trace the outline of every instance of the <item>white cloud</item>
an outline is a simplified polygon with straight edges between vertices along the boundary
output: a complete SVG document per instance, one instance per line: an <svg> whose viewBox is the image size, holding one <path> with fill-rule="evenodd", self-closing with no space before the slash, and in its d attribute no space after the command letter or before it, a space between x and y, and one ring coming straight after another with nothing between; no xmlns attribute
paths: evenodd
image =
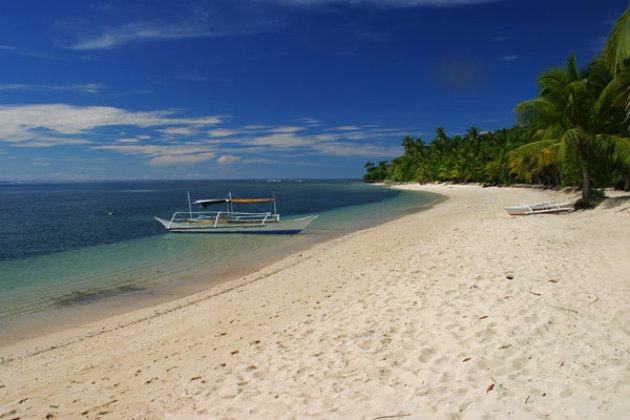
<svg viewBox="0 0 630 420"><path fill-rule="evenodd" d="M358 130L361 128L357 126L339 126L341 127L336 127L330 130L348 131L351 131Z"/></svg>
<svg viewBox="0 0 630 420"><path fill-rule="evenodd" d="M160 129L156 130L156 131L169 135L190 135L194 133L194 129L193 131L190 127L167 127L169 128Z"/></svg>
<svg viewBox="0 0 630 420"><path fill-rule="evenodd" d="M219 129L215 129L208 131L208 135L212 137L228 137L236 135L242 133L242 131L240 130L220 129L219 127Z"/></svg>
<svg viewBox="0 0 630 420"><path fill-rule="evenodd" d="M0 45L0 49L7 50L14 50L15 48L11 46L5 45Z"/></svg>
<svg viewBox="0 0 630 420"><path fill-rule="evenodd" d="M55 139L61 144L69 144L69 136L82 134L101 127L114 126L130 126L143 128L173 125L184 125L201 126L214 125L220 122L220 117L215 116L198 118L174 118L175 111L161 111L133 112L118 108L103 106L96 106L82 107L64 104L44 104L42 105L18 105L0 106L0 142L19 143L23 146L30 141L40 140L45 136L50 143Z"/></svg>
<svg viewBox="0 0 630 420"><path fill-rule="evenodd" d="M389 129L371 125L343 125L328 129L318 121L316 126L305 120L303 124L285 125L254 125L210 128L222 122L219 116L195 117L181 117L174 111L130 111L114 107L98 106L82 107L64 104L0 106L0 144L25 148L44 148L56 146L73 146L79 150L104 151L133 156L153 166L176 165L189 165L215 159L219 165L228 166L236 161L243 162L250 161L289 163L299 157L310 155L388 157L400 154L400 138L410 130Z"/></svg>
<svg viewBox="0 0 630 420"><path fill-rule="evenodd" d="M269 126L263 125L246 125L248 126L244 126L243 129L248 130L261 130L270 128Z"/></svg>
<svg viewBox="0 0 630 420"><path fill-rule="evenodd" d="M294 120L294 121L299 122L301 122L308 126L320 126L324 123L321 121L313 118L307 117L303 117L305 118L299 118Z"/></svg>
<svg viewBox="0 0 630 420"><path fill-rule="evenodd" d="M237 156L231 155L221 155L217 160L217 162L221 165L230 165L236 161L240 160L241 158Z"/></svg>
<svg viewBox="0 0 630 420"><path fill-rule="evenodd" d="M286 127L280 127L272 129L271 132L276 133L292 133L304 130L304 127L288 126Z"/></svg>

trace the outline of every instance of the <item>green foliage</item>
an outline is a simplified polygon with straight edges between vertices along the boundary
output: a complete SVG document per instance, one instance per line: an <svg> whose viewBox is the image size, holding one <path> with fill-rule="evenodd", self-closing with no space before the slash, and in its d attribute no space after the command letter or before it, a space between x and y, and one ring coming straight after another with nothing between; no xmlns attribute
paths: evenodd
<svg viewBox="0 0 630 420"><path fill-rule="evenodd" d="M625 66L625 62L630 56L630 4L623 14L622 14L613 27L608 37L607 42L603 50L603 58L611 73L615 74Z"/></svg>
<svg viewBox="0 0 630 420"><path fill-rule="evenodd" d="M384 180L386 176L388 168L388 161L380 161L378 166L371 162L367 162L364 166L367 172L362 179L366 182L378 182Z"/></svg>
<svg viewBox="0 0 630 420"><path fill-rule="evenodd" d="M379 167L368 161L365 181L382 180L403 181L508 184L516 181L549 185L582 186L585 207L592 205L592 189L618 185L630 191L630 54L630 5L612 28L602 57L595 58L586 69L579 69L574 53L570 53L564 68L551 68L538 77L539 94L537 98L519 103L515 110L519 124L513 128L483 133L473 126L462 136L447 137L443 127L437 128L434 140L427 145L419 138L405 137L402 142L404 154L389 162L380 162Z"/></svg>
<svg viewBox="0 0 630 420"><path fill-rule="evenodd" d="M477 127L471 127L464 136L457 136L450 138L446 135L444 129L440 127L436 131L435 139L427 145L419 138L405 137L402 141L404 154L388 163L378 167L371 162L366 163L367 174L363 178L367 181L389 180L397 182L476 182L498 184L506 184L518 180L510 171L508 152L517 146L525 144L528 139L526 130L520 127L483 133Z"/></svg>
<svg viewBox="0 0 630 420"><path fill-rule="evenodd" d="M624 117L622 108L614 105L615 81L601 58L595 59L587 69L579 71L575 55L571 53L564 68L554 68L543 73L538 79L539 97L519 104L516 108L517 116L531 131L533 141L515 150L511 153L539 170L551 167L559 167L565 175L564 180L572 185L581 185L583 189L583 197L588 200L591 194L592 184L610 184L615 161L630 163L627 158L628 150L626 146L628 139L618 135L625 130L621 124ZM577 169L581 172L579 183L575 176Z"/></svg>

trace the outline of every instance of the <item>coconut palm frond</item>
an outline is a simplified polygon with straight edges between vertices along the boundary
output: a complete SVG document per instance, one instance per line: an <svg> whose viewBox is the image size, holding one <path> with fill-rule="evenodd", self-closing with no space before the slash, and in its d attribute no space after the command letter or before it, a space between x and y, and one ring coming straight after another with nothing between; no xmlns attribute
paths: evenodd
<svg viewBox="0 0 630 420"><path fill-rule="evenodd" d="M564 143L578 146L578 147L586 145L591 139L591 136L586 131L581 128L572 128L567 130L566 130L561 140Z"/></svg>
<svg viewBox="0 0 630 420"><path fill-rule="evenodd" d="M514 159L520 158L524 160L528 159L533 162L535 162L541 167L558 162L557 158L558 152L559 140L555 139L545 139L543 140L535 141L519 147L512 152L511 155Z"/></svg>
<svg viewBox="0 0 630 420"><path fill-rule="evenodd" d="M619 96L618 85L615 80L611 80L603 89L598 97L595 102L593 108L594 114L600 115L605 104L613 105L617 101Z"/></svg>
<svg viewBox="0 0 630 420"><path fill-rule="evenodd" d="M623 67L626 59L630 58L630 4L615 24L609 35L602 54L603 59L612 74L616 75L621 67Z"/></svg>
<svg viewBox="0 0 630 420"><path fill-rule="evenodd" d="M557 141L562 138L563 135L566 130L565 126L561 123L555 122L554 120L553 124L548 125L547 129L541 130L543 134L541 138L550 141Z"/></svg>
<svg viewBox="0 0 630 420"><path fill-rule="evenodd" d="M553 113L551 104L543 98L537 98L527 101L521 102L516 106L514 110L516 113L516 118L519 123L532 126L546 125L542 120L541 116L551 115Z"/></svg>
<svg viewBox="0 0 630 420"><path fill-rule="evenodd" d="M595 136L598 144L607 151L611 152L613 160L630 165L630 138L609 134L601 134L596 136Z"/></svg>
<svg viewBox="0 0 630 420"><path fill-rule="evenodd" d="M576 58L574 52L571 52L566 62L565 69L567 75L569 80L574 81L580 79L580 74Z"/></svg>

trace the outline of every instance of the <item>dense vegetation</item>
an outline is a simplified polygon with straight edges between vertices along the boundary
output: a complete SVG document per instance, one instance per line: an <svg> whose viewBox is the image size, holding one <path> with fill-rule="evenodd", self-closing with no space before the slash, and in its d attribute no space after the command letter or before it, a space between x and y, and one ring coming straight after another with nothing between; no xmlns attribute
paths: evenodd
<svg viewBox="0 0 630 420"><path fill-rule="evenodd" d="M471 127L464 136L447 137L443 128L438 128L434 140L427 144L420 138L405 137L402 142L404 154L390 162L366 163L364 181L400 181L508 184L518 182L552 185L580 186L583 190L583 197L589 200L592 188L615 186L630 190L630 146L628 113L630 109L630 5L613 27L601 57L597 57L584 69L579 68L574 53L570 54L564 68L552 68L538 77L539 97L519 103L515 110L518 124L511 128L482 133L478 128Z"/></svg>

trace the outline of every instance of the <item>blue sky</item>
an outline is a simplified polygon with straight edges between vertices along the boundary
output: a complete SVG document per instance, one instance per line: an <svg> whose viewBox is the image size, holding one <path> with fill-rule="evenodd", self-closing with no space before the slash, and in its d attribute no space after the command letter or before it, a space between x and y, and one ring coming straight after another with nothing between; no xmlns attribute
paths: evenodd
<svg viewBox="0 0 630 420"><path fill-rule="evenodd" d="M203 179L250 178L361 178L364 162L390 159L402 154L401 140L406 134L432 141L435 128L442 125L450 135L461 134L471 125L489 131L514 125L513 109L518 102L536 97L536 76L547 68L561 65L572 50L583 65L600 52L610 28L627 6L627 1L598 0L250 0L175 0L75 1L24 0L3 2L0 18L0 180Z"/></svg>

